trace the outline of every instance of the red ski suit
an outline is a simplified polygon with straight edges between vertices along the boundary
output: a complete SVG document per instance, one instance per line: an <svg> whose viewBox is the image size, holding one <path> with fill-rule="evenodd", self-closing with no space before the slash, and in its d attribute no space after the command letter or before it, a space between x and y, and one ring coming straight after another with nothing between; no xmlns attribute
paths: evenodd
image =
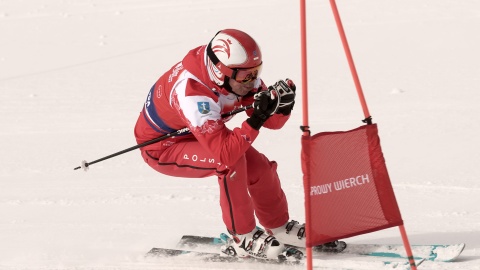
<svg viewBox="0 0 480 270"><path fill-rule="evenodd" d="M286 223L289 219L287 202L276 171L277 163L269 160L251 145L260 133L244 121L241 126L231 130L224 125L232 117L222 118L222 114L253 103L253 93L267 88L260 78L256 80L254 90L242 98L214 84L209 78L205 65L205 45L192 50L178 63L160 77L151 89L136 124L134 134L139 144L176 130L186 127L190 128L190 133L161 141L141 148L141 154L147 164L162 174L179 177L201 178L216 175L220 188L220 202L223 220L228 230L233 233L246 234L256 227L255 214L264 228L276 228ZM272 129L280 129L290 116L275 114L268 119L263 126ZM254 109L249 109L246 115L251 115Z"/></svg>

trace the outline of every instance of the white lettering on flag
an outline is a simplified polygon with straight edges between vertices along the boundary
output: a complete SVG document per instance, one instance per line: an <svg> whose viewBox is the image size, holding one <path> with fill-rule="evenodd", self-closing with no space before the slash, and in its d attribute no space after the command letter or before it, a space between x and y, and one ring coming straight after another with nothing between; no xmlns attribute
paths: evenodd
<svg viewBox="0 0 480 270"><path fill-rule="evenodd" d="M346 189L359 187L366 184L370 184L369 174L361 175L353 177L348 178L330 183L320 185L310 186L310 196L314 196L331 193L331 192L340 191Z"/></svg>

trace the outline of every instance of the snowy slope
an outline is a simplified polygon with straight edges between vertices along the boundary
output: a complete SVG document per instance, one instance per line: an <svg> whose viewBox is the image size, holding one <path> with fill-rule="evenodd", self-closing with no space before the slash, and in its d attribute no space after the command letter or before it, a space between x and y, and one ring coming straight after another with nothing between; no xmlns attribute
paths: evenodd
<svg viewBox="0 0 480 270"><path fill-rule="evenodd" d="M137 151L96 164L87 173L72 170L84 159L93 160L134 145L133 126L149 89L158 77L190 49L206 42L221 28L239 28L251 34L261 45L264 57L263 79L268 83L289 76L300 86L299 6L297 1L133 0L112 1L108 0L0 0L0 195L0 269L287 269L278 266L233 264L228 266L191 261L143 259L143 254L153 246L174 247L182 234L216 235L224 230L218 204L218 189L215 178L201 179L170 178L156 173L144 164ZM480 106L480 36L480 2L473 0L408 0L400 1L362 0L354 1L338 0L338 4L371 114L379 127L383 150L411 244L455 243L465 242L468 246L457 263L424 263L420 269L480 269ZM330 9L327 1L307 1L308 14L310 126L313 132L347 130L360 126L363 117ZM294 114L282 132L263 130L254 146L279 163L279 173L289 201L292 219L304 220L300 159L301 94ZM394 228L345 240L351 243L401 243L398 230ZM346 259L334 261L334 265L366 269L359 264ZM245 117L240 114L230 123L237 126ZM384 269L368 264L367 268ZM329 259L324 264L331 267L332 263Z"/></svg>

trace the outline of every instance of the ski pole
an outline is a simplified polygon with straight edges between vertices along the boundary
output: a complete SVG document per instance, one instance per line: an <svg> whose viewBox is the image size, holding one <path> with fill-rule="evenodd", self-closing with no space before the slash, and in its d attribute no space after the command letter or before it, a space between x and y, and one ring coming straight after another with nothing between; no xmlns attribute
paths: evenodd
<svg viewBox="0 0 480 270"><path fill-rule="evenodd" d="M191 131L187 127L180 129L170 133L163 135L162 136L128 148L112 154L93 161L88 163L85 159L81 162L81 166L75 167L74 170L77 170L81 168L85 171L87 171L90 165L106 160L111 158L131 151L142 147L156 143L160 141L186 133L188 133ZM249 109L254 107L252 105L248 105L228 112L221 115L222 118L228 117Z"/></svg>

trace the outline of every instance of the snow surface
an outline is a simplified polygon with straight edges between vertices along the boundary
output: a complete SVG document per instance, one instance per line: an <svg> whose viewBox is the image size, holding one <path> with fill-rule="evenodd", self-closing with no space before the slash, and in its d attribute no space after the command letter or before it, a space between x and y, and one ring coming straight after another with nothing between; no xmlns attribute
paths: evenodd
<svg viewBox="0 0 480 270"><path fill-rule="evenodd" d="M239 28L251 34L261 45L264 57L263 77L267 84L289 76L301 86L300 60L299 1L277 0L161 0L82 0L0 0L0 269L270 269L300 269L304 268L266 265L205 263L193 260L144 259L143 254L153 247L173 247L183 234L216 235L224 231L218 204L218 189L215 178L201 179L172 178L158 174L145 165L137 151L93 165L87 173L72 170L84 159L91 161L134 145L133 127L149 89L158 77L193 47L206 43L221 28ZM383 149L398 202L412 244L442 244L466 242L467 248L456 263L425 262L419 269L480 269L480 85L479 81L480 69L480 0L406 0L400 1L366 0L351 1L339 0L338 4L371 114L379 126ZM326 1L307 1L310 126L313 132L347 130L360 126L363 116L329 5ZM300 158L301 93L293 115L282 132L263 130L254 146L279 163L279 173L288 198L292 218L304 221L302 176ZM345 240L350 243L402 243L398 229L393 228ZM364 259L366 266L352 258L327 257L324 262L316 262L315 267L338 266L360 269L384 269L382 265ZM242 113L231 122L232 128L246 118Z"/></svg>

